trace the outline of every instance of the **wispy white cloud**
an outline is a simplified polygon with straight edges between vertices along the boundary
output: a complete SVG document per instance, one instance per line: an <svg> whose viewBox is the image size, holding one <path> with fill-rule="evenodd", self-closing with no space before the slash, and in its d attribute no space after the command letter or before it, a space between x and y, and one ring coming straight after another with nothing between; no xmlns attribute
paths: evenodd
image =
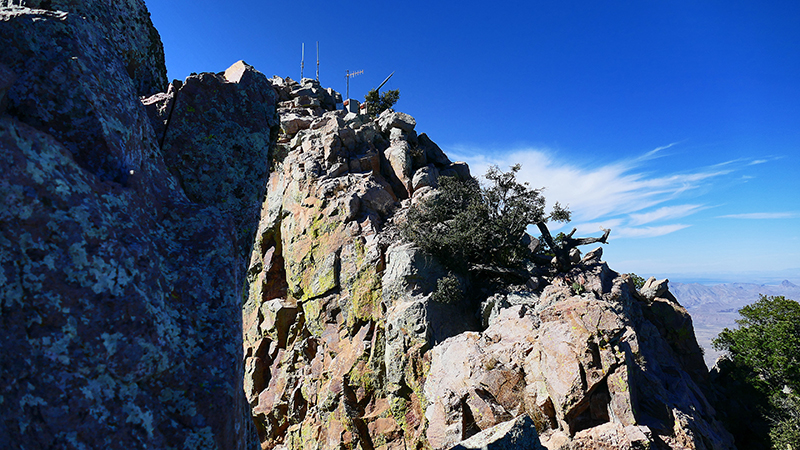
<svg viewBox="0 0 800 450"><path fill-rule="evenodd" d="M490 164L505 168L515 163L521 163L522 167L519 178L530 183L532 187L546 187L544 194L550 203L558 201L563 205L568 204L573 212L573 219L579 222L589 222L597 219L642 212L679 196L687 191L697 188L712 179L730 173L733 169L705 168L685 173L658 175L649 174L641 168L642 158L629 159L598 166L585 167L572 163L558 160L550 151L538 149L528 149L515 151L493 158L463 149L448 150L447 153L465 159L470 165L473 174L483 174Z"/></svg>
<svg viewBox="0 0 800 450"><path fill-rule="evenodd" d="M672 224L668 225L647 227L641 227L637 228L631 227L623 227L615 229L616 237L619 238L625 237L638 238L642 238L662 236L671 233L687 228L691 225L685 224Z"/></svg>
<svg viewBox="0 0 800 450"><path fill-rule="evenodd" d="M518 177L535 188L546 187L544 193L550 205L556 201L569 206L573 213L573 223L565 226L553 225L554 229L578 228L580 233L591 233L600 227L613 228L613 237L649 237L660 236L688 228L689 224L668 222L689 216L710 207L699 203L673 205L690 192L708 187L718 180L749 165L752 159L737 159L710 166L700 167L674 173L650 173L644 167L647 161L662 156L660 152L679 144L675 142L649 151L640 156L593 166L557 158L557 154L546 149L528 148L494 154L488 154L482 150L463 147L445 149L450 156L467 161L474 175L484 174L490 164L504 169L516 163L523 165Z"/></svg>
<svg viewBox="0 0 800 450"><path fill-rule="evenodd" d="M655 221L675 219L685 217L699 211L708 208L703 205L691 204L683 204L685 205L666 206L652 211L641 213L634 213L630 214L630 225L641 225L653 222Z"/></svg>
<svg viewBox="0 0 800 450"><path fill-rule="evenodd" d="M740 219L787 219L796 218L800 217L800 213L796 212L774 212L770 213L764 212L754 213L731 214L727 215L717 216L717 218Z"/></svg>
<svg viewBox="0 0 800 450"><path fill-rule="evenodd" d="M764 159L758 159L760 160L755 160L751 161L748 165L753 165L762 164L768 162L768 160Z"/></svg>
<svg viewBox="0 0 800 450"><path fill-rule="evenodd" d="M643 161L652 159L657 157L664 156L662 155L655 156L663 150L667 149L679 144L681 142L675 142L662 146L661 146L654 149L637 158L638 161Z"/></svg>

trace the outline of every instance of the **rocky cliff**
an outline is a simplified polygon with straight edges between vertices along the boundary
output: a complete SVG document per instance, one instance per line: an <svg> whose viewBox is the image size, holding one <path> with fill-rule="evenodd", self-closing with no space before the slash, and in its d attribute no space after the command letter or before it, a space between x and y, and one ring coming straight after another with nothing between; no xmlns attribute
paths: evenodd
<svg viewBox="0 0 800 450"><path fill-rule="evenodd" d="M630 279L611 270L601 259L601 248L589 253L569 272L530 280L526 287L497 290L479 286L481 303L438 304L431 295L445 271L439 261L397 238L396 225L410 208L436 195L439 176L470 177L466 164L453 162L424 134L417 134L413 117L389 110L374 121L330 107L330 94L311 80L274 79L280 98L281 131L277 153L283 156L272 171L249 269L250 293L244 309L245 387L264 448L511 448L586 449L672 448L723 449L734 447L729 434L722 428L704 394L708 374L687 313L669 292L665 281L651 280L637 293Z"/></svg>
<svg viewBox="0 0 800 450"><path fill-rule="evenodd" d="M0 406L0 440L4 448L195 448L253 449L258 444L242 389L241 316L246 269L268 173L267 155L277 130L276 95L267 78L242 62L219 74L201 74L167 88L161 43L142 2L42 1L5 2L0 10L0 174L0 263ZM139 96L163 92L142 102Z"/></svg>
<svg viewBox="0 0 800 450"><path fill-rule="evenodd" d="M161 43L141 0L118 2L21 0L0 3L0 196L4 199L0 213L0 379L0 441L13 448L258 448L372 448L729 449L733 443L704 396L707 375L688 315L662 283L652 280L640 291L601 261L600 250L590 252L567 273L551 273L517 287L475 286L477 302L439 303L430 298L439 278L447 273L439 261L400 239L396 229L409 209L436 197L440 176L470 177L468 165L450 160L407 114L389 110L374 120L335 109L342 97L313 80L269 79L242 61L219 73L203 73L167 85Z"/></svg>

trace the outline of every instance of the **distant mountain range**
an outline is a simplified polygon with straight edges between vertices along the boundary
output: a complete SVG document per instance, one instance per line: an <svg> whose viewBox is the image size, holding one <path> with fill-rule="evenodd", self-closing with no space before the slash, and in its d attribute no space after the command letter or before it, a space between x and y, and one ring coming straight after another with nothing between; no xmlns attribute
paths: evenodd
<svg viewBox="0 0 800 450"><path fill-rule="evenodd" d="M688 310L692 317L698 342L705 352L705 361L710 368L721 354L711 347L711 341L722 329L736 327L736 321L739 317L738 310L744 306L753 303L759 299L759 295L774 296L781 296L800 301L800 286L784 279L780 284L731 283L712 285L706 285L695 283L686 283L670 282L669 289L681 304Z"/></svg>

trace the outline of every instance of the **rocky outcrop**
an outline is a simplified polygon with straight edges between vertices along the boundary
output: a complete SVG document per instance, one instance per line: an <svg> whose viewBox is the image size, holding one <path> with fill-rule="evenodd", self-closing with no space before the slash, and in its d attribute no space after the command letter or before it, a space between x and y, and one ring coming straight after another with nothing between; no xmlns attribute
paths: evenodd
<svg viewBox="0 0 800 450"><path fill-rule="evenodd" d="M423 259L400 252L396 256L387 255L384 229L409 192L406 185L393 185L389 178L399 179L391 162L393 124L384 126L332 109L337 93L319 88L312 82L297 83L289 79L273 79L280 96L280 135L249 270L250 294L244 309L246 389L264 448L285 445L289 447L359 445L365 448L422 441L423 408L419 396L408 395L402 372L415 367L422 373L424 347L409 355L408 348L389 345L397 330L387 325L387 317L404 314L387 308L383 286L397 282L399 296L410 283L429 293L435 285L416 278L430 277ZM423 155L403 169L406 177L423 170L447 169L452 163L427 159L423 150L407 145L404 157L411 161L414 151ZM407 366L397 368L395 351L402 351ZM416 330L422 343L427 342L427 329ZM422 265L412 270L405 261L411 258ZM409 129L408 122L398 121L399 125ZM419 382L418 373L407 378Z"/></svg>
<svg viewBox="0 0 800 450"><path fill-rule="evenodd" d="M88 1L32 2L0 10L0 86L3 109L0 119L0 195L4 200L0 212L0 376L4 381L0 389L0 441L10 448L253 448L257 442L242 389L241 330L242 289L252 238L257 225L267 174L271 127L276 129L275 105L277 98L266 77L242 63L231 68L237 75L200 74L160 97L178 96L167 110L174 114L156 132L140 97L166 88L162 49L143 4L136 0L112 3ZM224 140L202 140L215 132ZM215 191L203 192L203 182Z"/></svg>
<svg viewBox="0 0 800 450"><path fill-rule="evenodd" d="M540 293L515 293L514 305L503 309L483 332L465 333L451 338L432 349L430 371L425 386L425 398L451 400L431 403L426 410L429 441L434 448L445 448L469 433L522 413L530 415L541 433L543 444L549 448L639 448L643 445L677 448L733 448L730 436L714 418L714 411L706 400L701 385L692 378L680 352L674 348L657 321L651 321L652 306L639 299L629 286L629 280L609 270L604 262L586 261L562 277L558 277Z"/></svg>
<svg viewBox="0 0 800 450"><path fill-rule="evenodd" d="M418 135L413 117L389 110L374 120L323 107L323 90L287 79L272 79L282 96L279 111L282 130L273 171L250 265L250 294L244 310L246 390L264 448L521 448L578 449L609 448L733 449L729 434L717 422L702 390L706 377L688 314L668 292L667 284L651 281L643 294L635 291L630 280L606 267L600 249L570 256L575 267L568 273L532 278L525 289L491 291L481 286L482 302L439 303L431 299L439 279L449 274L436 259L408 243L399 242L394 226L412 205L437 194L439 176L470 177L467 165L453 162L423 133Z"/></svg>

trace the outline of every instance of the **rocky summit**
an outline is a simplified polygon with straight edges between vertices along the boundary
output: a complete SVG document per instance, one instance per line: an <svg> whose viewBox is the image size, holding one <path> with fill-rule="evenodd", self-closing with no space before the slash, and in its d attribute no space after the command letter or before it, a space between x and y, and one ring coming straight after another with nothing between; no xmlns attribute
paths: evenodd
<svg viewBox="0 0 800 450"><path fill-rule="evenodd" d="M449 274L442 262L403 239L398 231L410 210L438 197L440 177L471 178L467 164L450 160L409 115L389 109L373 118L338 108L342 95L312 79L268 78L241 60L220 73L200 73L168 84L161 42L142 0L117 2L16 0L0 2L0 197L0 380L0 440L4 448L109 449L733 449L733 442L709 401L714 395L688 313L669 291L668 281L649 279L641 289L602 261L602 248L574 257L569 271L546 271L519 285L474 286L480 301L442 303L432 298L439 280Z"/></svg>

